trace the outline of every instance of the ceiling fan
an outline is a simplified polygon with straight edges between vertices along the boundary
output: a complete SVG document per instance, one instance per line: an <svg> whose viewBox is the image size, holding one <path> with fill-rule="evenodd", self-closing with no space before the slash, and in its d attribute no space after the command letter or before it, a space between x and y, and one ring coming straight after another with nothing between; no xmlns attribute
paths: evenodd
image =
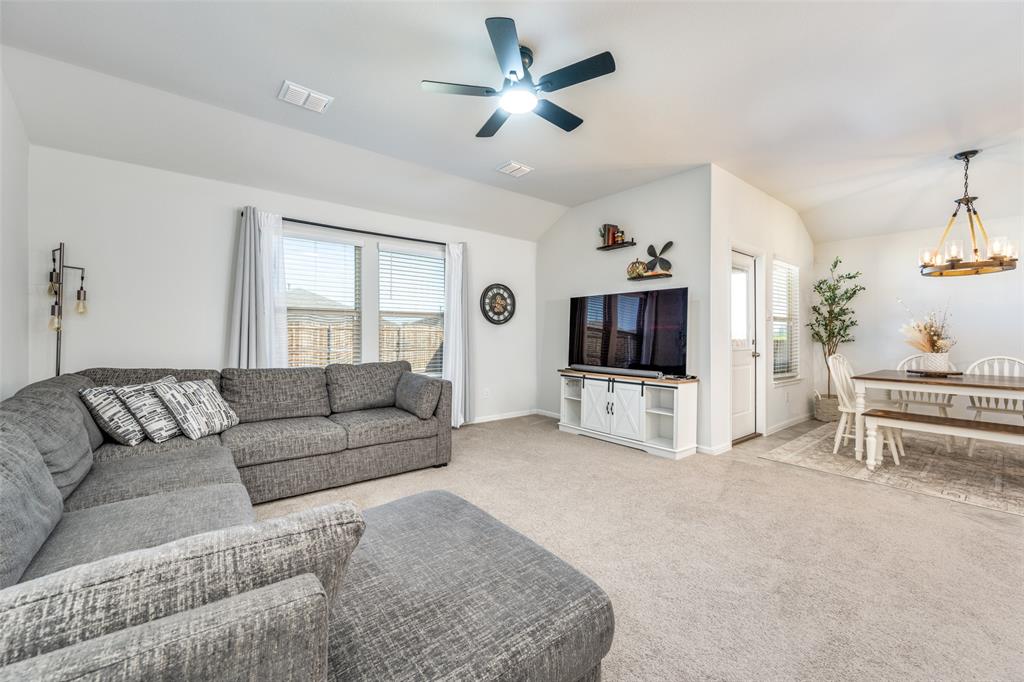
<svg viewBox="0 0 1024 682"><path fill-rule="evenodd" d="M607 51L544 75L534 82L529 70L533 63L533 54L530 48L520 45L514 21L510 18L492 17L484 21L505 80L500 90L488 87L425 80L421 82L422 89L430 92L485 97L499 97L499 107L477 133L476 137L492 137L511 114L532 112L568 132L578 127L584 120L548 100L539 99L538 94L551 92L614 72L615 63L611 53Z"/></svg>

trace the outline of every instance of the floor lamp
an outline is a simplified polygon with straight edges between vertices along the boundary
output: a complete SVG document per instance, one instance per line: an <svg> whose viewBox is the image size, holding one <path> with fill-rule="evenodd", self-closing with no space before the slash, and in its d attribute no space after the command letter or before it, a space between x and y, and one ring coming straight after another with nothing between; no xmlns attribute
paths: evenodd
<svg viewBox="0 0 1024 682"><path fill-rule="evenodd" d="M76 313L83 314L87 311L86 298L86 291L84 287L85 268L65 264L65 245L62 241L57 248L51 250L52 268L49 274L48 294L54 297L51 307L48 328L56 333L55 377L61 374L61 364L63 317L64 270L77 270L80 274L80 286L76 293Z"/></svg>

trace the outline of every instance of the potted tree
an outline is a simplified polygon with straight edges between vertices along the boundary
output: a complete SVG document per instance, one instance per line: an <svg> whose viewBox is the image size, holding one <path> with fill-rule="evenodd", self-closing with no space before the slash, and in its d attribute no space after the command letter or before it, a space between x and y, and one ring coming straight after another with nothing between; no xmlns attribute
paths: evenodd
<svg viewBox="0 0 1024 682"><path fill-rule="evenodd" d="M852 300L866 288L855 282L861 276L861 272L847 273L837 273L842 260L837 256L831 264L828 277L819 280L813 284L813 291L820 301L811 306L811 321L806 325L811 331L812 339L820 345L824 356L827 375L826 395L815 394L814 417L821 421L835 421L839 418L838 398L831 393L832 379L827 359L837 351L840 344L854 341L851 331L857 324L851 304Z"/></svg>

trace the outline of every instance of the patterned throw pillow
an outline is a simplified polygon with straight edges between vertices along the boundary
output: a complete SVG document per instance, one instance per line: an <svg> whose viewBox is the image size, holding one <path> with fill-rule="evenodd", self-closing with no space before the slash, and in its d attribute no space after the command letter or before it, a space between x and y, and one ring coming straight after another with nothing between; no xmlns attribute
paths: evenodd
<svg viewBox="0 0 1024 682"><path fill-rule="evenodd" d="M154 390L174 417L184 435L193 440L206 436L219 433L239 423L239 419L232 409L223 399L212 381L207 379L197 381L174 383L154 383Z"/></svg>
<svg viewBox="0 0 1024 682"><path fill-rule="evenodd" d="M123 402L142 427L146 435L154 442L161 443L172 437L180 435L182 432L174 418L167 408L157 395L153 387L158 383L176 383L176 378L172 376L167 376L155 382L120 387L115 390L116 394Z"/></svg>
<svg viewBox="0 0 1024 682"><path fill-rule="evenodd" d="M79 393L82 400L89 410L98 426L116 441L124 445L134 446L145 440L146 434L142 427L118 396L115 387L109 386L82 389Z"/></svg>

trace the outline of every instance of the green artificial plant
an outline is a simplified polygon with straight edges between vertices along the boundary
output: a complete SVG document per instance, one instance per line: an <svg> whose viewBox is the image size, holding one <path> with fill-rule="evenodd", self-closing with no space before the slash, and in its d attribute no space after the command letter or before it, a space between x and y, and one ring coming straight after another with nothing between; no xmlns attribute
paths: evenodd
<svg viewBox="0 0 1024 682"><path fill-rule="evenodd" d="M828 277L819 280L813 284L813 292L819 297L819 302L811 306L811 321L806 325L811 331L813 340L821 345L826 364L827 376L827 395L831 398L831 370L828 365L828 358L836 352L840 344L854 341L851 331L858 324L850 303L865 287L854 282L861 276L861 272L847 273L836 273L842 259L836 257L831 265Z"/></svg>

